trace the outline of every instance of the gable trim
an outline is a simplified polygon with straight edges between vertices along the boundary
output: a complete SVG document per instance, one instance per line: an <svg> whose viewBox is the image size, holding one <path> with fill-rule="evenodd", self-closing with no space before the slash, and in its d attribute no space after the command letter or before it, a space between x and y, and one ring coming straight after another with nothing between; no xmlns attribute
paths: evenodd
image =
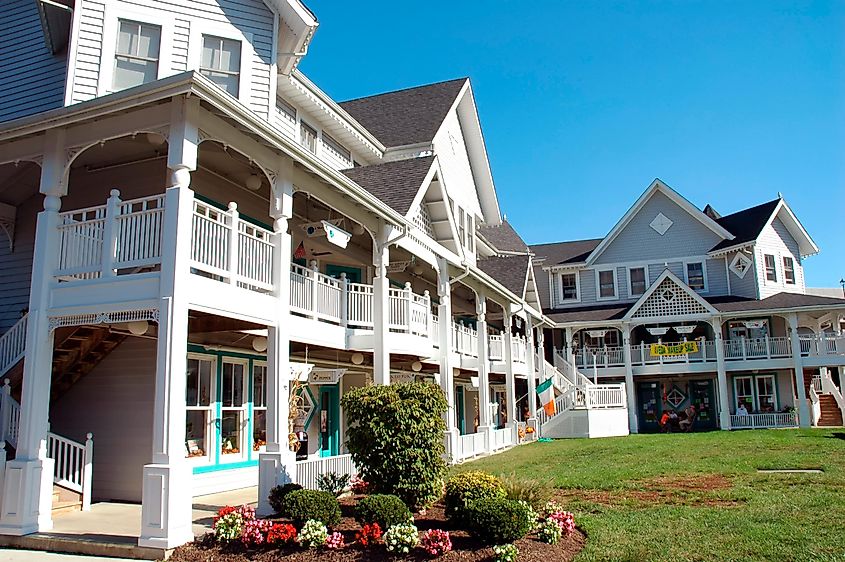
<svg viewBox="0 0 845 562"><path fill-rule="evenodd" d="M620 234L627 226L657 191L661 192L690 215L723 239L730 240L736 238L711 218L698 209L682 196L659 179L655 179L620 220L616 224L610 232L589 255L586 261L586 265L593 265L595 261Z"/></svg>
<svg viewBox="0 0 845 562"><path fill-rule="evenodd" d="M786 203L784 199L781 199L766 224L764 228L770 227L782 210L787 214L788 221L781 220L799 245L799 250L802 258L819 253L819 249L806 230ZM804 252L803 245L798 237L802 237L811 251L807 253Z"/></svg>
<svg viewBox="0 0 845 562"><path fill-rule="evenodd" d="M665 269L638 300L633 304L623 317L623 320L631 320L633 317L646 302L653 295L664 280L669 279L672 281L682 290L711 314L718 314L718 311L709 303L705 300L696 292L688 287L684 282L668 269Z"/></svg>

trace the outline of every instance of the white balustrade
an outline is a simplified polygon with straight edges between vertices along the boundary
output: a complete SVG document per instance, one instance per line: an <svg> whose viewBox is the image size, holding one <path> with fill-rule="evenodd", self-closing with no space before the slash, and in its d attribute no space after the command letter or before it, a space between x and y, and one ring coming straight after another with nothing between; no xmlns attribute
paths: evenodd
<svg viewBox="0 0 845 562"><path fill-rule="evenodd" d="M410 295L410 309L409 328L411 333L420 336L428 336L430 332L431 308L431 301L429 292L426 290L422 296L412 293Z"/></svg>
<svg viewBox="0 0 845 562"><path fill-rule="evenodd" d="M459 435L458 448L453 460L460 461L486 453L486 433L472 433L472 434Z"/></svg>
<svg viewBox="0 0 845 562"><path fill-rule="evenodd" d="M459 323L453 322L452 326L453 342L453 346L455 351L460 354L474 357L478 357L478 333L472 328Z"/></svg>
<svg viewBox="0 0 845 562"><path fill-rule="evenodd" d="M19 318L19 320L0 337L0 375L4 374L22 359L25 353L26 331L28 317L28 313Z"/></svg>
<svg viewBox="0 0 845 562"><path fill-rule="evenodd" d="M784 412L780 413L761 413L742 415L731 415L730 418L732 429L754 429L771 428L798 427L798 423L797 418L794 412Z"/></svg>
<svg viewBox="0 0 845 562"><path fill-rule="evenodd" d="M2 389L0 389L0 444L4 441L8 442L13 447L17 447L19 431L20 417L20 404L11 397L11 389L8 377L4 382Z"/></svg>
<svg viewBox="0 0 845 562"><path fill-rule="evenodd" d="M318 489L318 480L319 476L329 473L345 474L351 477L357 473L351 454L346 454L327 457L297 461L296 464L297 483L308 489Z"/></svg>
<svg viewBox="0 0 845 562"><path fill-rule="evenodd" d="M90 510L93 451L93 443L92 434L88 433L84 445L52 433L47 434L47 451L48 457L54 460L54 483L82 494L82 508L86 511Z"/></svg>
<svg viewBox="0 0 845 562"><path fill-rule="evenodd" d="M802 354L802 356L815 356L838 355L845 354L845 335L821 334L813 336L799 336L799 340Z"/></svg>
<svg viewBox="0 0 845 562"><path fill-rule="evenodd" d="M492 450L496 451L515 445L514 428L508 427L499 429L494 429L492 433Z"/></svg>
<svg viewBox="0 0 845 562"><path fill-rule="evenodd" d="M504 335L488 335L488 353L491 361L504 361Z"/></svg>
<svg viewBox="0 0 845 562"><path fill-rule="evenodd" d="M600 385L593 385L586 387L585 400L585 404L587 408L597 409L626 407L625 384L602 384Z"/></svg>
<svg viewBox="0 0 845 562"><path fill-rule="evenodd" d="M512 353L512 358L515 363L526 363L527 345L526 341L522 336L517 336L511 339Z"/></svg>

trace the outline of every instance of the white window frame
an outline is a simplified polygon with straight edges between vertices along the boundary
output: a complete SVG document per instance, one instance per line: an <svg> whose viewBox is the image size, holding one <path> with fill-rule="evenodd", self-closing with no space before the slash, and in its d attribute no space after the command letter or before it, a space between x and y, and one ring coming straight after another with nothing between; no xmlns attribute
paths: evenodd
<svg viewBox="0 0 845 562"><path fill-rule="evenodd" d="M778 412L779 408L778 393L778 388L776 378L774 374L760 374L754 375L753 382L753 387L758 413L761 409L761 405L758 381L767 379L771 379L772 395L771 393L773 408L772 412Z"/></svg>
<svg viewBox="0 0 845 562"><path fill-rule="evenodd" d="M741 380L746 380L750 381L751 392L750 397L751 402L749 414L758 411L757 402L755 381L753 376L736 376L734 379L734 411L737 411L739 404L739 396L737 390L738 382ZM748 409L749 404L746 404L746 409Z"/></svg>
<svg viewBox="0 0 845 562"><path fill-rule="evenodd" d="M252 436L247 434L248 425L247 420L249 404L249 361L245 359L232 357L223 357L221 363L221 385L225 385L224 372L226 364L241 365L243 369L242 379L243 385L241 406L225 406L223 402L223 387L218 390L220 418L219 441L216 445L218 449L220 464L244 460L247 456L246 449L251 447ZM226 412L239 412L240 434L239 453L223 453L222 447L223 443L223 417Z"/></svg>
<svg viewBox="0 0 845 562"><path fill-rule="evenodd" d="M241 42L241 63L237 98L245 105L250 105L252 66L256 54L252 44L253 35L249 33L241 33L235 26L200 20L191 20L188 59L188 70L193 70L200 73L203 44L203 36L208 35Z"/></svg>
<svg viewBox="0 0 845 562"><path fill-rule="evenodd" d="M304 120L300 119L297 128L297 141L301 147L318 157L321 151L321 130ZM314 133L314 150L312 151L310 147L303 143L302 136L303 130L305 127Z"/></svg>
<svg viewBox="0 0 845 562"><path fill-rule="evenodd" d="M252 383L251 389L253 393L251 397L252 413L251 425L252 431L252 435L248 435L250 446L254 452L265 452L266 445L255 449L255 440L254 436L256 424L256 412L265 412L265 423L266 423L267 400L269 368L266 361L253 360L252 365L252 371L250 374L250 380ZM257 406L255 400L255 368L262 368L265 370L264 379L264 386L263 390L264 406ZM267 428L265 424L265 435Z"/></svg>
<svg viewBox="0 0 845 562"><path fill-rule="evenodd" d="M215 425L215 420L217 404L217 357L213 355L194 353L188 353L187 360L207 361L211 364L209 402L209 406L191 406L186 403L185 420L183 423L187 423L187 415L189 411L202 411L206 412L206 418L204 438L204 456L186 457L186 459L189 463L198 465L211 464L215 461L218 446ZM186 369L185 376L187 379L187 371Z"/></svg>
<svg viewBox="0 0 845 562"><path fill-rule="evenodd" d="M689 287L689 276L688 265L693 264L700 263L702 267L703 287L702 289L692 289L699 293L709 293L709 287L707 271L707 260L703 258L701 259L688 259L683 262L684 276L684 280Z"/></svg>
<svg viewBox="0 0 845 562"><path fill-rule="evenodd" d="M790 255L781 255L783 281L784 285L797 285L796 260ZM788 280L787 273L791 269L792 277L792 281ZM787 270L787 260L791 261L791 268Z"/></svg>
<svg viewBox="0 0 845 562"><path fill-rule="evenodd" d="M175 74L172 69L173 61L172 52L174 27L172 14L159 10L151 10L138 7L127 9L122 5L118 8L107 3L104 13L104 27L102 39L100 67L97 86L97 96L104 96L119 90L113 89L114 69L118 32L120 20L133 21L145 24L158 26L161 30L157 76L157 80Z"/></svg>
<svg viewBox="0 0 845 562"><path fill-rule="evenodd" d="M595 278L596 300L599 301L603 301L618 300L619 296L619 288L617 276L617 271L616 266L612 268L607 268L595 269ZM601 291L600 274L607 271L612 272L614 287L614 294L610 296L601 297Z"/></svg>
<svg viewBox="0 0 845 562"><path fill-rule="evenodd" d="M764 284L771 285L778 285L780 277L778 274L778 269L777 265L778 259L778 253L767 253L764 251L761 253L763 269L763 278ZM773 266L775 278L774 280L768 279L768 267L766 263L766 257L770 255L773 259Z"/></svg>
<svg viewBox="0 0 845 562"><path fill-rule="evenodd" d="M649 274L649 264L634 264L626 267L626 275L628 286L628 293L630 298L638 298L644 294L648 289L650 285ZM644 272L644 288L642 292L638 293L633 293L633 282L631 276L631 271L636 269L642 269Z"/></svg>
<svg viewBox="0 0 845 562"><path fill-rule="evenodd" d="M580 273L577 269L574 271L563 271L557 272L558 296L559 304L581 303ZM575 281L576 297L573 299L568 299L564 298L563 275L575 275Z"/></svg>

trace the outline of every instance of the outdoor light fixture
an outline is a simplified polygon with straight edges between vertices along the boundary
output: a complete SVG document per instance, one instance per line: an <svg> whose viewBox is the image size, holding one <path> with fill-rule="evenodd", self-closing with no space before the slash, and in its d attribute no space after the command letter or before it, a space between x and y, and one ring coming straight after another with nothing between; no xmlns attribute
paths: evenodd
<svg viewBox="0 0 845 562"><path fill-rule="evenodd" d="M324 220L321 221L327 237L328 241L342 248L346 248L351 236L351 234L341 229L330 222Z"/></svg>
<svg viewBox="0 0 845 562"><path fill-rule="evenodd" d="M351 362L356 365L360 365L364 362L364 357L362 353L358 352L351 354Z"/></svg>
<svg viewBox="0 0 845 562"><path fill-rule="evenodd" d="M255 191L259 190L262 184L262 180L260 176L256 174L251 174L246 178L245 183L245 187L251 191Z"/></svg>
<svg viewBox="0 0 845 562"><path fill-rule="evenodd" d="M268 346L268 341L267 337L261 336L255 336L252 341L252 346L254 350L260 353L265 352Z"/></svg>
<svg viewBox="0 0 845 562"><path fill-rule="evenodd" d="M669 328L663 327L650 327L646 329L651 335L656 336L661 336L666 334Z"/></svg>
<svg viewBox="0 0 845 562"><path fill-rule="evenodd" d="M414 361L411 365L411 369L415 372L420 372L422 368L422 363L419 361Z"/></svg>
<svg viewBox="0 0 845 562"><path fill-rule="evenodd" d="M149 132L145 135L148 143L153 146L160 146L164 144L165 138L161 134Z"/></svg>
<svg viewBox="0 0 845 562"><path fill-rule="evenodd" d="M139 336L144 335L147 331L149 327L149 323L145 320L138 321L133 321L128 323L127 327L129 332L135 336Z"/></svg>
<svg viewBox="0 0 845 562"><path fill-rule="evenodd" d="M681 326L675 326L673 329L679 334L689 334L693 332L697 326L693 325L690 326L684 325Z"/></svg>

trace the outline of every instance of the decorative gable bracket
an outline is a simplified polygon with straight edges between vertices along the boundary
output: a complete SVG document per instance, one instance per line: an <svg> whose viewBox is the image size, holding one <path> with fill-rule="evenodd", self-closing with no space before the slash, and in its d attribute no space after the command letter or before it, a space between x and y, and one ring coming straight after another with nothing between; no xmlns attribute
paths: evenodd
<svg viewBox="0 0 845 562"><path fill-rule="evenodd" d="M0 203L0 229L7 237L9 245L9 251L13 252L14 237L16 218L16 207L4 203Z"/></svg>

